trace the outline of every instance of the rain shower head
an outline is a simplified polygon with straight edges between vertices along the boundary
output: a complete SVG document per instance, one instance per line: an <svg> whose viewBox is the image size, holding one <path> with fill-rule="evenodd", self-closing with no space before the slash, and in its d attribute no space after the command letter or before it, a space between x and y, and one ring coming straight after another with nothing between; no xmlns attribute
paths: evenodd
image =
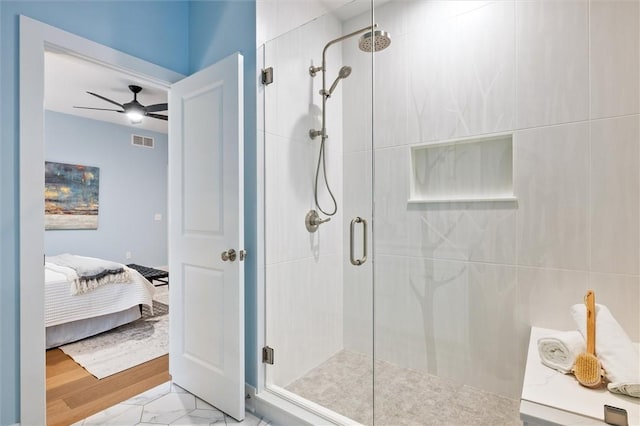
<svg viewBox="0 0 640 426"><path fill-rule="evenodd" d="M325 97L330 97L337 86L340 80L343 79L347 78L351 73L352 69L350 66L343 66L339 71L338 76L333 83L329 90L324 92Z"/></svg>
<svg viewBox="0 0 640 426"><path fill-rule="evenodd" d="M326 53L328 48L334 44L345 40L356 35L364 33L359 40L359 49L365 52L380 51L388 47L391 43L391 37L389 33L382 30L376 29L377 24L373 24L372 26L368 26L355 31L330 41L324 47L322 55L322 66L317 66L311 65L308 69L309 74L314 78L319 71L323 71L323 77L326 70Z"/></svg>
<svg viewBox="0 0 640 426"><path fill-rule="evenodd" d="M391 43L391 38L389 33L382 30L377 30L369 31L362 35L359 40L359 47L361 51L368 52L372 52L372 50L379 51L383 50L388 47Z"/></svg>

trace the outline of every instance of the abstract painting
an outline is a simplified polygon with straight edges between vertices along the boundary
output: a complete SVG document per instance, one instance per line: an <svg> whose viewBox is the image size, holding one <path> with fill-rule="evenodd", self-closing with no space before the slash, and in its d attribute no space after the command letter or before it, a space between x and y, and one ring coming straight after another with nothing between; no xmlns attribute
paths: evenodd
<svg viewBox="0 0 640 426"><path fill-rule="evenodd" d="M99 167L76 165L53 162L45 162L45 230L66 229L98 229L99 188Z"/></svg>

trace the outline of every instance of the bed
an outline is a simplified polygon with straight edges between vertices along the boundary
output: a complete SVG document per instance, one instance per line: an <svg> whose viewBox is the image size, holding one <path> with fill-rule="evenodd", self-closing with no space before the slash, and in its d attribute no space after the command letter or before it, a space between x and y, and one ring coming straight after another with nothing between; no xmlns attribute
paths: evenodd
<svg viewBox="0 0 640 426"><path fill-rule="evenodd" d="M152 306L152 300L155 289L139 272L124 265L120 265L124 270L128 279L104 284L77 294L74 288L74 278L77 284L78 273L75 269L56 263L54 257L45 257L45 310L46 348L48 349L95 335L138 319L141 315L140 305Z"/></svg>

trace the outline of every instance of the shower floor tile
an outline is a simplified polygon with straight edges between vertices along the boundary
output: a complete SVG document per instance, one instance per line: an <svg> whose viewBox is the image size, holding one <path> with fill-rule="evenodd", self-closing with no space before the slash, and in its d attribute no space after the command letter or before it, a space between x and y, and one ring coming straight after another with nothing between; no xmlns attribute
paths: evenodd
<svg viewBox="0 0 640 426"><path fill-rule="evenodd" d="M375 388L376 394L375 425L521 425L518 401L459 384L415 370L400 367L384 361L375 361ZM371 359L363 354L347 351L341 351L328 360L288 386L287 390L365 425L373 425L373 364Z"/></svg>

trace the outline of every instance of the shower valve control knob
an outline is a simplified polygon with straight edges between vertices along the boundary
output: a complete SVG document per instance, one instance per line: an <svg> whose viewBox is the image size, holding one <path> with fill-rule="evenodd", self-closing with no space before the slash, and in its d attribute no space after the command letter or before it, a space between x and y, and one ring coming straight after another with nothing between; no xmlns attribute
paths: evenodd
<svg viewBox="0 0 640 426"><path fill-rule="evenodd" d="M326 223L332 219L329 217L322 219L320 218L316 210L310 210L305 217L305 225L307 230L311 233L316 232L320 224Z"/></svg>

